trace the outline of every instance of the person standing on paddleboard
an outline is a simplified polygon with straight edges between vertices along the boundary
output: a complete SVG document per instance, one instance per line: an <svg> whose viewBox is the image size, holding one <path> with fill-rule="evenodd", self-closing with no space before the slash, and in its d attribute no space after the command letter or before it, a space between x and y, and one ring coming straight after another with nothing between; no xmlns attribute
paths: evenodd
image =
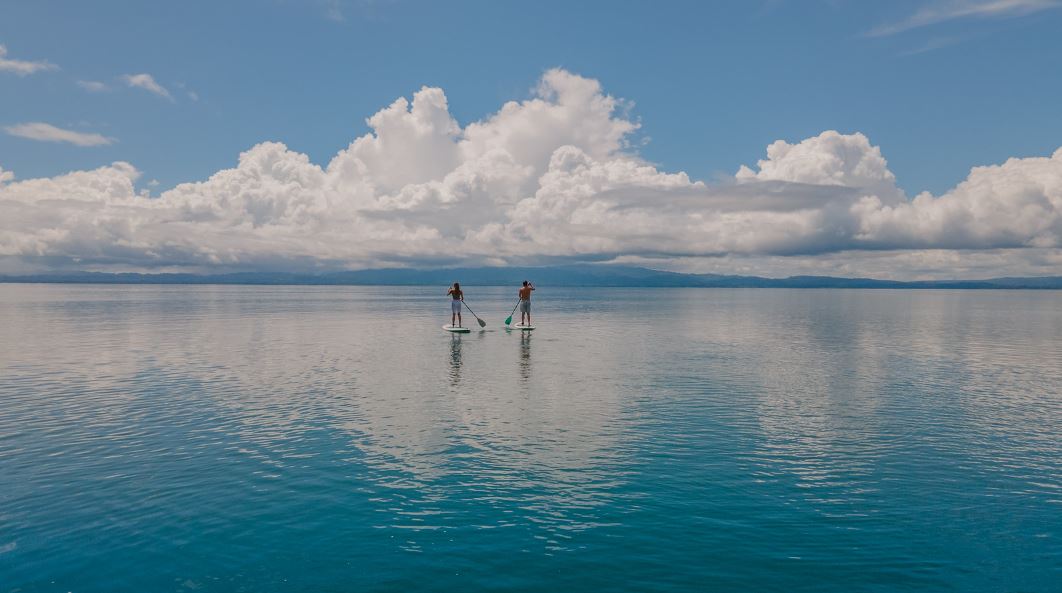
<svg viewBox="0 0 1062 593"><path fill-rule="evenodd" d="M525 280L518 292L519 300L519 306L521 313L521 320L520 325L531 326L531 294L535 289L533 285L528 281Z"/></svg>
<svg viewBox="0 0 1062 593"><path fill-rule="evenodd" d="M458 282L454 282L452 286L448 289L447 295L452 297L451 309L452 313L451 326L461 327L462 323L461 315L463 299L463 293Z"/></svg>

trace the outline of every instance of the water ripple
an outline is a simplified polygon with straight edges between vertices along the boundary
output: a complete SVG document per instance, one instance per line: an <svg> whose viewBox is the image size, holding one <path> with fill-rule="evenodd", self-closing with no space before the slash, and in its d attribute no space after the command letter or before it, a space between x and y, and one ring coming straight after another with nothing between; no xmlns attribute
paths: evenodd
<svg viewBox="0 0 1062 593"><path fill-rule="evenodd" d="M423 288L1 286L0 293L0 591L229 590L672 590L796 591L997 590L1051 591L1062 577L1062 295L1048 292L645 290L544 290L539 331L509 333L492 317L487 330L456 337L440 333L438 292ZM512 291L469 287L479 312L508 310Z"/></svg>

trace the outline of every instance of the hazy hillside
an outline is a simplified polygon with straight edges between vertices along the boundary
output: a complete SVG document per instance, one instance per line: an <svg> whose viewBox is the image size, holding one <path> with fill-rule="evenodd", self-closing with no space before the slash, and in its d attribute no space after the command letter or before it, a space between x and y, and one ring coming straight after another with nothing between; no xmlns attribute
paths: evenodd
<svg viewBox="0 0 1062 593"><path fill-rule="evenodd" d="M456 280L466 285L515 285L526 279L542 285L562 286L637 287L736 287L795 288L859 288L1062 289L1062 277L1003 278L980 280L952 280L907 282L856 278L842 278L819 276L796 276L780 279L745 276L676 273L629 266L597 265L571 265L546 267L505 267L457 268L429 270L403 269L367 270L318 274L264 273L239 273L208 275L184 274L93 273L88 272L12 276L0 276L0 282L13 283L182 284L317 285L447 285Z"/></svg>

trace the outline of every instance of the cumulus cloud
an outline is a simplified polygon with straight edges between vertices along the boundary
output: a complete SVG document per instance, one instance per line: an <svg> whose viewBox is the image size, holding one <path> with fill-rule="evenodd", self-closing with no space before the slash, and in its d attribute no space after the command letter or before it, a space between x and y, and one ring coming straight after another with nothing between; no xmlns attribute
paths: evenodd
<svg viewBox="0 0 1062 593"><path fill-rule="evenodd" d="M966 180L939 198L924 192L909 202L887 205L874 195L863 197L851 210L861 223L856 239L871 245L885 247L938 247L958 249L1031 247L1054 248L1062 247L1062 147L1050 157L1038 158L1010 159L1001 165L974 168Z"/></svg>
<svg viewBox="0 0 1062 593"><path fill-rule="evenodd" d="M792 271L880 269L896 261L891 277L960 271L976 275L1025 262L1018 269L1057 271L1062 240L1062 152L973 169L967 179L943 195L904 196L880 149L862 134L831 131L797 142L777 141L754 167L743 166L730 181L708 185L643 161L632 148L630 138L640 125L629 117L627 104L605 93L598 82L559 69L546 72L530 99L510 102L484 119L463 126L452 116L443 90L427 87L384 108L366 120L370 129L322 166L277 142L263 142L241 154L236 165L199 182L181 184L155 197L144 197L135 189L139 171L125 162L51 178L3 182L0 187L0 261L43 268L138 269L334 269L399 265L539 263L558 261L634 261L675 268L782 275L787 263ZM955 258L978 262L958 265Z"/></svg>
<svg viewBox="0 0 1062 593"><path fill-rule="evenodd" d="M164 98L172 102L175 100L169 91L158 83L156 81L152 75L145 73L139 74L127 74L122 76L122 80L124 80L129 87L142 89Z"/></svg>
<svg viewBox="0 0 1062 593"><path fill-rule="evenodd" d="M50 124L41 122L31 122L4 127L4 130L10 135L40 141L66 143L82 146L96 146L113 144L114 139L97 133L86 133L60 128Z"/></svg>
<svg viewBox="0 0 1062 593"><path fill-rule="evenodd" d="M58 66L47 61L29 61L6 58L8 51L5 45L0 44L0 72L10 72L20 76L24 76L42 71L57 70Z"/></svg>
<svg viewBox="0 0 1062 593"><path fill-rule="evenodd" d="M868 138L860 133L846 135L833 131L826 131L818 136L806 139L795 145L779 140L767 146L767 159L758 161L759 171L753 172L748 166L742 166L735 176L740 182L757 181L776 181L852 188L860 190L891 203L902 201L905 195L896 187L895 179L878 147L871 145Z"/></svg>

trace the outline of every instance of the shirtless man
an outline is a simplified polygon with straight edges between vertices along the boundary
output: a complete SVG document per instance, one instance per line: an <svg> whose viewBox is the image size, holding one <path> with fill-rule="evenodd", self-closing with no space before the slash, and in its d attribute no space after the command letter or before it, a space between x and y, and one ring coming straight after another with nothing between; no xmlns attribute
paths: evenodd
<svg viewBox="0 0 1062 593"><path fill-rule="evenodd" d="M525 280L518 292L519 298L519 306L521 314L521 320L520 325L531 326L531 301L530 303L531 294L535 289L533 285L528 281Z"/></svg>

